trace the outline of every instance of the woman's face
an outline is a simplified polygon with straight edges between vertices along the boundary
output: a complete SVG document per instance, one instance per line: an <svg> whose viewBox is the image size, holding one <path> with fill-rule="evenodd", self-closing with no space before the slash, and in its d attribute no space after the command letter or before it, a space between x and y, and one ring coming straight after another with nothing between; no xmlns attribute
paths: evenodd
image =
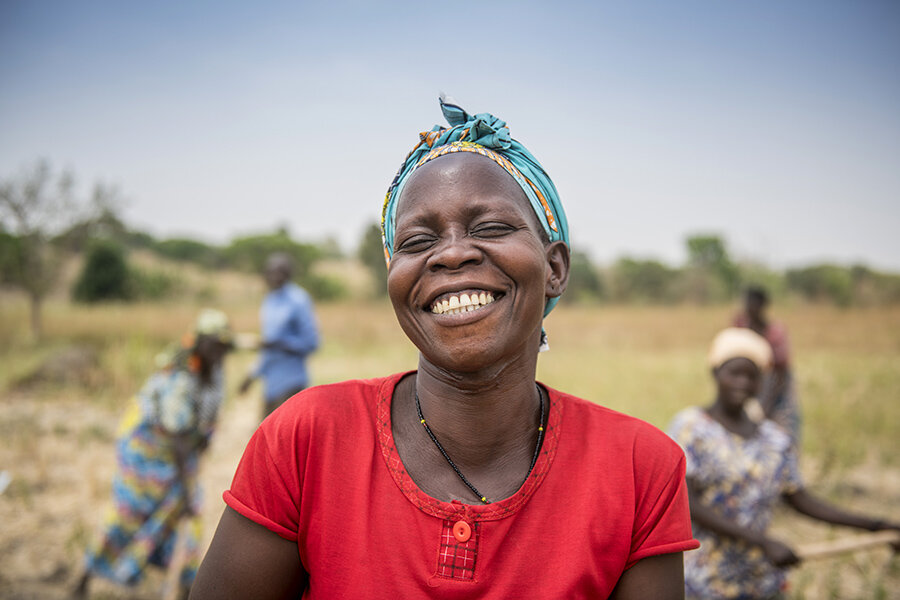
<svg viewBox="0 0 900 600"><path fill-rule="evenodd" d="M215 367L222 363L225 356L230 349L230 345L220 342L217 338L205 335L201 335L197 337L196 348L196 353L207 365Z"/></svg>
<svg viewBox="0 0 900 600"><path fill-rule="evenodd" d="M718 401L724 404L724 408L735 410L743 407L744 403L749 399L756 396L760 382L760 371L754 362L746 358L735 358L726 362L713 372L718 386Z"/></svg>
<svg viewBox="0 0 900 600"><path fill-rule="evenodd" d="M568 249L560 242L545 245L537 220L524 193L508 173L488 159L468 152L442 157L420 167L409 180L398 202L393 253L388 276L388 291L401 327L427 360L441 368L463 372L477 370L524 352L537 352L539 333L546 299L563 293L568 270Z"/></svg>

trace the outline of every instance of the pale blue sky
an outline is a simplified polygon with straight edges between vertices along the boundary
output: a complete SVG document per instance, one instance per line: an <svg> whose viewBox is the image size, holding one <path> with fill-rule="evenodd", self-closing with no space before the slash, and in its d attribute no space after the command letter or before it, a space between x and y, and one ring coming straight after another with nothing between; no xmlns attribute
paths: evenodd
<svg viewBox="0 0 900 600"><path fill-rule="evenodd" d="M685 235L703 231L724 235L734 255L781 267L828 260L900 270L900 4L893 1L841 1L475 2L156 2L2 0L0 4L0 177L11 176L40 156L76 172L85 190L97 178L118 185L127 199L125 220L161 236L190 234L218 242L285 223L301 239L337 236L347 250L355 245L365 225L377 218L385 189L419 131L443 122L436 99L443 90L471 112L491 112L508 121L513 136L525 143L553 177L567 207L575 245L603 263L625 254L681 262Z"/></svg>

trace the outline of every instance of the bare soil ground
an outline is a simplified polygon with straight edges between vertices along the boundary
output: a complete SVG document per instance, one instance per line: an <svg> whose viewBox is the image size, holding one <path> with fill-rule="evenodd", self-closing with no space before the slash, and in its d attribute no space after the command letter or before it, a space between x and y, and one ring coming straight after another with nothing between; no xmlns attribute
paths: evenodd
<svg viewBox="0 0 900 600"><path fill-rule="evenodd" d="M17 393L0 401L0 468L13 478L0 499L0 598L12 600L54 600L68 598L81 569L84 548L96 535L105 509L110 503L110 485L115 467L114 438L120 411L117 407L103 407L79 398L40 399ZM231 399L223 410L216 436L204 460L201 475L204 492L204 533L208 542L224 506L220 493L228 487L244 446L258 424L259 404L255 397ZM91 583L91 599L156 599L169 596L172 588L162 572L150 574L141 584L131 589L96 580Z"/></svg>

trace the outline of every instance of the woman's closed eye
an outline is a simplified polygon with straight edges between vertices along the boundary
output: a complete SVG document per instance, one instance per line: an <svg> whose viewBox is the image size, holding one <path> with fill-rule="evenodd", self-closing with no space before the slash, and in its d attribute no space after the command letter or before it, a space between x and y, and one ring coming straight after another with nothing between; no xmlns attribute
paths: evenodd
<svg viewBox="0 0 900 600"><path fill-rule="evenodd" d="M482 238L493 238L505 236L517 230L517 228L509 224L500 222L490 222L477 225L471 231L472 236Z"/></svg>
<svg viewBox="0 0 900 600"><path fill-rule="evenodd" d="M396 251L399 252L419 252L429 248L436 242L436 237L428 234L415 234L402 240L397 246Z"/></svg>

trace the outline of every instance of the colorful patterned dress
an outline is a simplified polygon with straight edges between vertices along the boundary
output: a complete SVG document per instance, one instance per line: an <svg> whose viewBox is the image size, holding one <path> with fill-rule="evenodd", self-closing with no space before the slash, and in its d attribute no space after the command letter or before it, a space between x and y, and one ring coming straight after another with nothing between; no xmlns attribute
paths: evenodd
<svg viewBox="0 0 900 600"><path fill-rule="evenodd" d="M130 586L140 581L147 565L167 568L172 557L181 520L186 517L188 524L184 531L185 562L180 574L180 584L188 586L192 583L200 560L198 544L202 534L199 513L201 498L197 477L198 460L212 433L224 390L222 369L214 371L209 385L201 385L198 376L182 366L157 372L149 378L120 424L117 446L118 469L113 481L113 505L107 513L102 540L86 554L87 569L93 574ZM188 440L190 451L184 463L185 479L190 489L191 511L185 506L183 485L179 479L175 459L175 436Z"/></svg>
<svg viewBox="0 0 900 600"><path fill-rule="evenodd" d="M763 532L768 528L775 504L782 494L795 492L802 488L795 449L788 434L773 421L763 420L754 436L746 439L727 430L699 407L691 407L677 414L670 425L669 434L683 449L687 458L686 475L700 490L700 501L720 515L756 532ZM684 554L686 595L688 599L718 600L723 599L761 599L777 597L785 583L784 571L767 560L761 548L738 539L717 534L694 523L693 535L701 544L701 548Z"/></svg>

